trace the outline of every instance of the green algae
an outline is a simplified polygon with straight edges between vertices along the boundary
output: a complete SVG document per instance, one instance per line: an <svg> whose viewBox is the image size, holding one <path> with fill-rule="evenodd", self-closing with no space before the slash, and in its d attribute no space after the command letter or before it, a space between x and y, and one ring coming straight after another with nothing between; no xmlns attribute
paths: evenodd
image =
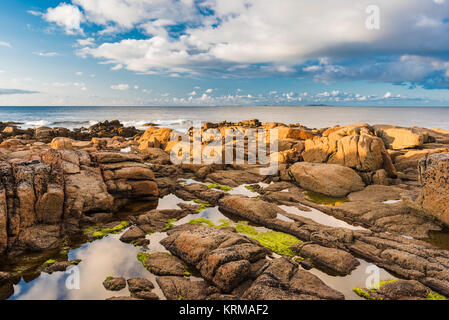
<svg viewBox="0 0 449 320"><path fill-rule="evenodd" d="M200 205L196 210L197 213L200 213L208 208L212 207L210 206L212 205L208 202L203 200L197 199L193 200L195 203Z"/></svg>
<svg viewBox="0 0 449 320"><path fill-rule="evenodd" d="M208 183L206 184L209 189L217 189L226 192L231 191L233 188L227 185L217 184L212 183Z"/></svg>
<svg viewBox="0 0 449 320"><path fill-rule="evenodd" d="M370 288L365 289L360 287L357 287L353 288L353 292L354 292L361 297L362 297L369 300L383 300L383 298L377 298L372 295L372 294L377 292L381 287L387 284L395 282L401 279L392 279L390 280L381 280L378 285L379 286L375 286L375 285Z"/></svg>
<svg viewBox="0 0 449 320"><path fill-rule="evenodd" d="M251 235L258 235L258 231L254 228L251 226L249 226L247 221L239 221L237 225L236 226L236 230L239 234L240 233Z"/></svg>
<svg viewBox="0 0 449 320"><path fill-rule="evenodd" d="M122 231L129 226L129 222L125 221L122 221L116 225L112 228L100 228L100 230L98 226L90 226L84 229L84 234L85 234L92 237L96 239L101 239L107 235L110 234L114 234L118 233Z"/></svg>
<svg viewBox="0 0 449 320"><path fill-rule="evenodd" d="M168 219L166 224L164 228L164 231L167 231L173 228L174 224L172 224L178 220L175 218L171 219Z"/></svg>
<svg viewBox="0 0 449 320"><path fill-rule="evenodd" d="M44 267L45 266L51 265L57 262L55 261L57 260L51 259L48 260L43 263Z"/></svg>
<svg viewBox="0 0 449 320"><path fill-rule="evenodd" d="M97 239L100 239L104 237L105 235L104 233L99 231L96 231L92 233L92 236Z"/></svg>
<svg viewBox="0 0 449 320"><path fill-rule="evenodd" d="M117 225L112 228L104 228L100 230L101 232L105 234L116 233L121 232L121 231L129 226L129 223L126 221L122 221Z"/></svg>
<svg viewBox="0 0 449 320"><path fill-rule="evenodd" d="M435 292L433 292L429 293L426 297L426 299L431 300L449 300L448 298L440 294Z"/></svg>
<svg viewBox="0 0 449 320"><path fill-rule="evenodd" d="M198 225L203 225L215 228L219 228L228 227L231 225L231 221L224 219L219 219L220 225L217 225L213 223L210 219L204 218L197 218L189 221L187 224Z"/></svg>
<svg viewBox="0 0 449 320"><path fill-rule="evenodd" d="M359 296L368 300L384 300L381 298L377 298L371 295L370 292L373 293L374 290L372 290L369 292L365 291L363 288L359 287L356 287L351 290Z"/></svg>
<svg viewBox="0 0 449 320"><path fill-rule="evenodd" d="M289 247L297 243L301 243L302 241L291 235L285 233L272 231L260 233L256 235L248 237L258 241L265 247L269 248L274 252L284 256L290 257L294 257L295 253Z"/></svg>
<svg viewBox="0 0 449 320"><path fill-rule="evenodd" d="M69 262L73 265L78 265L83 261L80 259L76 259Z"/></svg>
<svg viewBox="0 0 449 320"><path fill-rule="evenodd" d="M349 199L347 198L343 198L331 197L318 193L311 191L304 191L305 200L306 199L312 202L320 205L331 206L338 206L343 204L344 203L349 201Z"/></svg>
<svg viewBox="0 0 449 320"><path fill-rule="evenodd" d="M198 218L190 220L187 224L198 225L206 225L210 227L216 227L214 223L209 219L205 218Z"/></svg>

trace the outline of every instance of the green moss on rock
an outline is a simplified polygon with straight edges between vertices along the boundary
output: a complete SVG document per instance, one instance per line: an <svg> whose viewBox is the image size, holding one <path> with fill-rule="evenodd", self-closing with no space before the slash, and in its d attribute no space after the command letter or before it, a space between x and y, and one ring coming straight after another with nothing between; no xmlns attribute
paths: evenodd
<svg viewBox="0 0 449 320"><path fill-rule="evenodd" d="M174 224L172 224L178 220L174 218L172 219L168 219L166 224L164 228L164 231L167 231L173 228Z"/></svg>
<svg viewBox="0 0 449 320"><path fill-rule="evenodd" d="M251 226L249 226L247 221L240 221L236 226L236 230L239 234L240 233L251 235L258 235L258 231L256 230Z"/></svg>
<svg viewBox="0 0 449 320"><path fill-rule="evenodd" d="M200 213L210 207L211 207L210 203L206 201L198 199L193 200L195 203L200 205L196 210L197 213Z"/></svg>
<svg viewBox="0 0 449 320"><path fill-rule="evenodd" d="M426 297L426 299L431 300L449 300L448 298L440 294L435 292L433 292L429 293Z"/></svg>
<svg viewBox="0 0 449 320"><path fill-rule="evenodd" d="M121 231L129 226L129 223L126 221L122 221L117 225L112 228L105 228L101 229L101 232L105 234L116 233L122 232Z"/></svg>
<svg viewBox="0 0 449 320"><path fill-rule="evenodd" d="M285 233L272 231L267 231L269 232L259 233L256 235L249 237L256 240L260 242L264 246L270 249L274 252L284 256L290 257L294 257L295 253L289 247L297 243L301 243L301 241L295 237L291 235Z"/></svg>
<svg viewBox="0 0 449 320"><path fill-rule="evenodd" d="M197 218L189 221L187 224L198 225L204 225L215 228L220 228L227 227L231 225L231 221L224 219L219 219L220 225L217 225L213 223L210 219L204 218Z"/></svg>
<svg viewBox="0 0 449 320"><path fill-rule="evenodd" d="M233 188L227 185L216 184L212 183L208 183L206 184L209 189L217 189L222 191L227 192L233 189Z"/></svg>
<svg viewBox="0 0 449 320"><path fill-rule="evenodd" d="M50 260L45 261L43 265L46 266L52 265L52 264L56 263L56 260L52 259L48 259Z"/></svg>
<svg viewBox="0 0 449 320"><path fill-rule="evenodd" d="M355 293L359 296L366 299L371 300L384 300L381 298L377 298L372 295L371 296L372 290L371 293L360 287L356 287L352 289L354 293Z"/></svg>

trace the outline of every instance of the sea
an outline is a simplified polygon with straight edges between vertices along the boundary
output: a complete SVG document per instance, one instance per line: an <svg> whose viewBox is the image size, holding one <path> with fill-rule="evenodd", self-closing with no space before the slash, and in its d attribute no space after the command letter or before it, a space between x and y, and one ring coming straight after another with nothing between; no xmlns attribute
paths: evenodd
<svg viewBox="0 0 449 320"><path fill-rule="evenodd" d="M138 106L122 107L110 106L87 107L78 106L74 107L64 106L16 106L12 107L0 107L0 121L4 122L9 121L19 122L21 128L32 128L44 126L73 128L88 127L101 121L108 120L119 120L126 126L134 126L142 130L148 122L164 127L172 128L182 131L192 127L200 127L202 123L226 121L235 122L252 119L258 119L262 122L278 122L288 124L298 123L311 128L321 128L358 123L379 124L386 124L409 127L413 126L429 128L437 128L449 130L449 107L340 107L318 106L211 106L148 107Z"/></svg>

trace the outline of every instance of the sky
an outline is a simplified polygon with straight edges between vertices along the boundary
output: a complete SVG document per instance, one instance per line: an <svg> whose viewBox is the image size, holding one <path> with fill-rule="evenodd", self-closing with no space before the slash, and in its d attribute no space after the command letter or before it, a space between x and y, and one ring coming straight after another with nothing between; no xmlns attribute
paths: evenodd
<svg viewBox="0 0 449 320"><path fill-rule="evenodd" d="M449 106L449 0L210 0L2 0L0 4L0 106L57 106L147 105L163 106L190 105L309 105L376 106Z"/></svg>

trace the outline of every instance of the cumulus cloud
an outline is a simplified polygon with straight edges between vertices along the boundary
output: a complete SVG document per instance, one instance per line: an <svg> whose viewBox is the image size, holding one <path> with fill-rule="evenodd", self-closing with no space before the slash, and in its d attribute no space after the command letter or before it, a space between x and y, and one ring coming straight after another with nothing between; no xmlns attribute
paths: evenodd
<svg viewBox="0 0 449 320"><path fill-rule="evenodd" d="M81 23L85 21L83 14L77 6L72 5L65 3L60 3L57 7L53 8L48 8L46 13L43 16L46 21L54 23L63 28L67 34L83 34L83 31L81 27Z"/></svg>
<svg viewBox="0 0 449 320"><path fill-rule="evenodd" d="M351 80L360 78L398 83L411 82L432 87L427 78L435 76L435 69L425 61L413 60L403 60L402 56L414 56L429 59L449 61L446 55L449 49L449 25L446 18L449 7L448 2L441 0L426 1L418 0L377 0L375 4L379 6L381 17L380 30L366 29L366 8L373 4L372 0L346 1L323 0L319 1L295 0L272 1L267 0L72 0L72 4L61 4L52 10L62 12L54 16L77 16L67 21L55 17L51 20L73 32L81 30L81 23L86 22L100 26L102 34L134 29L139 31L145 36L137 39L124 39L100 43L96 47L91 40L89 45L78 50L78 54L83 57L91 57L140 73L175 75L241 76L250 77L272 75L313 77L317 81L326 83L341 79ZM441 69L437 83L438 88L447 84L444 78L446 70ZM394 79L387 79L392 74Z"/></svg>

